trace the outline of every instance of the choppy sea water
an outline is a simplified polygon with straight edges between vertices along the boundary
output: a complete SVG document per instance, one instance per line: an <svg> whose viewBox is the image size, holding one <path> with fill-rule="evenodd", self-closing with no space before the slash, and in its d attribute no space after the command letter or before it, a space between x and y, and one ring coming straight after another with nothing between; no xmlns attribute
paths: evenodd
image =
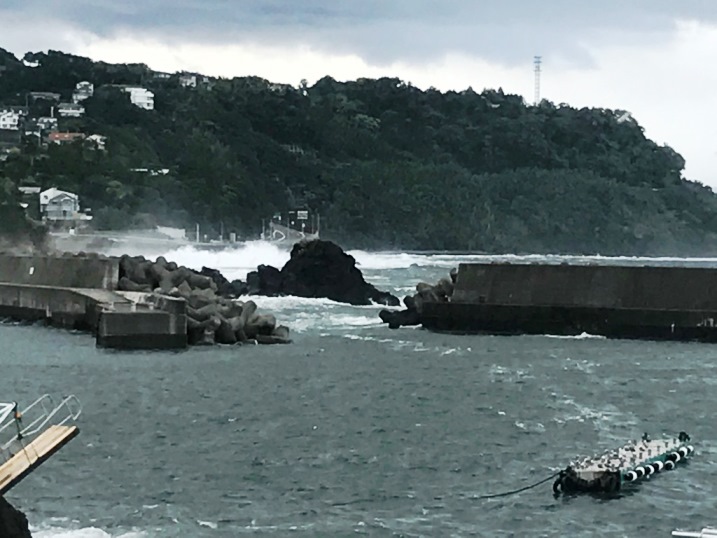
<svg viewBox="0 0 717 538"><path fill-rule="evenodd" d="M182 352L120 352L98 349L90 335L37 326L0 325L0 400L28 403L43 393L78 395L85 409L79 420L81 434L6 496L27 514L36 538L301 536L585 536L660 537L677 528L698 529L716 522L713 499L717 491L717 423L712 416L717 404L717 346L708 344L606 340L585 335L574 339L545 336L465 336L438 334L414 328L389 331L376 316L381 307L352 307L329 301L288 298L257 298L260 309L270 311L293 329L292 345L195 348ZM519 488L549 477L576 456L614 447L647 431L654 437L682 430L691 433L697 452L689 463L630 488L613 500L582 496L553 498L550 482L513 496L481 500L480 496ZM420 254L353 252L369 282L402 296L421 281L435 282L459 262L486 257ZM260 262L281 266L289 254L258 244L226 253L189 250L163 254L190 267L212 266L240 279ZM693 260L661 260L665 263L697 263Z"/></svg>

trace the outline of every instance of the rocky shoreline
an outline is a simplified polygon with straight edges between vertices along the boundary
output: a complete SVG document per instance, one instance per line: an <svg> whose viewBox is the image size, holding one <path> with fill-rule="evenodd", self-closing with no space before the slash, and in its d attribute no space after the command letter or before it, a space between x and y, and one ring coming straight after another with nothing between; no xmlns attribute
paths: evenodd
<svg viewBox="0 0 717 538"><path fill-rule="evenodd" d="M426 302L449 302L452 297L457 276L457 269L455 268L449 272L449 278L442 278L437 284L433 285L423 282L416 284L416 294L404 297L403 302L406 308L403 310L392 310L384 309L379 312L379 316L382 321L387 324L390 329L397 329L403 326L422 325L423 305Z"/></svg>
<svg viewBox="0 0 717 538"><path fill-rule="evenodd" d="M288 295L311 298L324 298L355 305L381 304L389 306L399 306L399 300L389 293L381 291L365 281L354 259L333 242L320 240L298 242L292 249L289 261L280 269L264 264L247 275L247 281L236 280L230 281L216 269L203 267L198 272L160 257L153 262L141 256L123 256L119 258L119 278L118 289L122 291L151 293L185 299L187 306L187 321L188 341L190 345L233 344L251 343L268 344L290 343L290 328L279 324L272 313L258 313L256 302L238 299L247 295L278 296Z"/></svg>

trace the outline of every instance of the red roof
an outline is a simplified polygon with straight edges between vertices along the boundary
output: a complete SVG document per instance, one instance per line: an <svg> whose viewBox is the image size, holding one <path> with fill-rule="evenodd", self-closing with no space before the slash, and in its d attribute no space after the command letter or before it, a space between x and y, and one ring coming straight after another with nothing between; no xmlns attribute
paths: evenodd
<svg viewBox="0 0 717 538"><path fill-rule="evenodd" d="M70 142L78 139L82 139L86 136L82 133L71 133L57 132L49 133L48 138L50 141L57 142Z"/></svg>

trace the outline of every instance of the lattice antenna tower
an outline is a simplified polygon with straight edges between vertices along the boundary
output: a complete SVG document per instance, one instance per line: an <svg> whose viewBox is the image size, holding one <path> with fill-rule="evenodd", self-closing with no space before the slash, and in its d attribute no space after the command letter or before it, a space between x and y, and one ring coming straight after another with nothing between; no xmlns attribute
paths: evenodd
<svg viewBox="0 0 717 538"><path fill-rule="evenodd" d="M541 56L534 56L534 105L538 105L541 100L540 92L541 74L541 66L542 60Z"/></svg>

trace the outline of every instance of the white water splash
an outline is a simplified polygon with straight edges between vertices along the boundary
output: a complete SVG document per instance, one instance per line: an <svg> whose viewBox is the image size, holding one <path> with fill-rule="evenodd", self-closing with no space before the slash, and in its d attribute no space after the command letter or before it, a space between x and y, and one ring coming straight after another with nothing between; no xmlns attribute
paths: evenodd
<svg viewBox="0 0 717 538"><path fill-rule="evenodd" d="M199 270L204 266L220 270L225 277L230 280L238 279L245 280L248 273L256 270L259 265L270 265L280 269L289 259L289 251L280 248L273 244L263 241L253 241L239 244L235 247L218 250L208 250L188 246L167 252L163 254L166 259L194 270Z"/></svg>

